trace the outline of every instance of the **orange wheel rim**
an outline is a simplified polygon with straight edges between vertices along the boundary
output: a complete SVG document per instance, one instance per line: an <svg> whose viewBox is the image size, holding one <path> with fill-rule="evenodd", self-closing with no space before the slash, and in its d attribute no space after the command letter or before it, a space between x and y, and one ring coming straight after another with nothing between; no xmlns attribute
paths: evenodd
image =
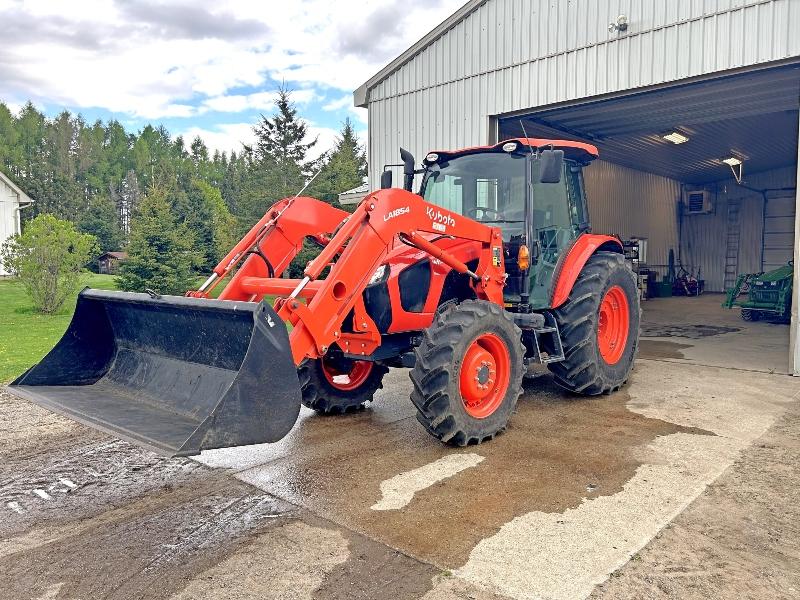
<svg viewBox="0 0 800 600"><path fill-rule="evenodd" d="M610 365L616 364L620 360L625 349L629 333L630 321L628 300L624 290L618 285L610 288L604 296L600 304L598 327L598 342L600 354L605 362Z"/></svg>
<svg viewBox="0 0 800 600"><path fill-rule="evenodd" d="M502 403L508 387L510 375L510 358L507 346L497 335L487 333L476 338L467 349L461 367L459 381L463 405L470 416L481 419L492 415Z"/></svg>
<svg viewBox="0 0 800 600"><path fill-rule="evenodd" d="M324 376L330 385L335 388L344 391L350 391L355 389L362 385L370 375L373 367L373 363L369 361L353 361L352 366L349 372L344 372L337 369L323 359L322 362Z"/></svg>

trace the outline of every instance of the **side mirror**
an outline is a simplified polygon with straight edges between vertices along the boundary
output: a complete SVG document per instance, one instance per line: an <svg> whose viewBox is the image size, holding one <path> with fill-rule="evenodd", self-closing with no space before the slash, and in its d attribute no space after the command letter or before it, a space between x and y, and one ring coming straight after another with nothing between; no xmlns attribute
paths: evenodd
<svg viewBox="0 0 800 600"><path fill-rule="evenodd" d="M390 189L393 184L393 174L391 170L386 170L382 172L380 180L380 185L381 189Z"/></svg>
<svg viewBox="0 0 800 600"><path fill-rule="evenodd" d="M540 168L539 179L541 183L560 183L563 169L564 154L563 150L542 150L539 155Z"/></svg>
<svg viewBox="0 0 800 600"><path fill-rule="evenodd" d="M413 187L414 169L415 160L413 155L408 151L400 147L401 160L403 161L404 173L404 189L411 192Z"/></svg>

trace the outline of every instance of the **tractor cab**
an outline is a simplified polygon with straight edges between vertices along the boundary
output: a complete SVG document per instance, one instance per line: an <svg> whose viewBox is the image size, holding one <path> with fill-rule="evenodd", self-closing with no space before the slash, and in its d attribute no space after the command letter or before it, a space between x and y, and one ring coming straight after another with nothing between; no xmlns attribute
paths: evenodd
<svg viewBox="0 0 800 600"><path fill-rule="evenodd" d="M580 234L590 229L581 168L598 155L593 146L576 142L526 139L509 140L493 146L472 148L455 152L432 152L425 157L423 177L419 194L428 202L456 212L476 221L500 228L503 234L505 267L508 278L504 291L505 301L513 305L524 303L535 309L548 308L551 296L553 276L558 260Z"/></svg>

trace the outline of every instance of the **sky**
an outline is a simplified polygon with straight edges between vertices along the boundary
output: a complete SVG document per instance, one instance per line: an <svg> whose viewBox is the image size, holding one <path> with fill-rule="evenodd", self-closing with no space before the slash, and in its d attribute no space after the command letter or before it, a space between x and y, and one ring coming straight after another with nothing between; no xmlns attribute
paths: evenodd
<svg viewBox="0 0 800 600"><path fill-rule="evenodd" d="M15 113L28 99L51 117L65 109L82 114L87 121L117 119L130 131L137 131L147 123L164 124L173 136L183 135L187 143L198 134L212 150L231 151L252 140L252 126L262 114L271 115L276 90L283 84L291 89L299 112L309 124L310 136L318 138L317 154L329 149L344 119L350 116L362 140L366 140L367 111L353 106L352 92L380 69L460 7L466 0L166 0L0 0L0 97Z"/></svg>

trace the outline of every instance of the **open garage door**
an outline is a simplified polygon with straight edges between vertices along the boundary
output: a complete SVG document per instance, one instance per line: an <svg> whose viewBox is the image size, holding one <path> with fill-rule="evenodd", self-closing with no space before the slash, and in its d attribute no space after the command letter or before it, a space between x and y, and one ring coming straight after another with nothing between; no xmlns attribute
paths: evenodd
<svg viewBox="0 0 800 600"><path fill-rule="evenodd" d="M647 278L650 300L644 302L642 357L790 373L789 326L741 320L739 310L722 309L725 290L733 287L740 274L771 270L787 263L794 254L800 84L800 64L790 64L763 68L643 91L632 91L600 100L585 100L551 108L533 109L497 117L498 140L525 136L586 141L598 146L601 158L584 171L591 219L595 232L615 234L628 241L646 240L646 256L638 264ZM689 290L680 285L682 274L702 281L706 292L698 297L677 296Z"/></svg>

